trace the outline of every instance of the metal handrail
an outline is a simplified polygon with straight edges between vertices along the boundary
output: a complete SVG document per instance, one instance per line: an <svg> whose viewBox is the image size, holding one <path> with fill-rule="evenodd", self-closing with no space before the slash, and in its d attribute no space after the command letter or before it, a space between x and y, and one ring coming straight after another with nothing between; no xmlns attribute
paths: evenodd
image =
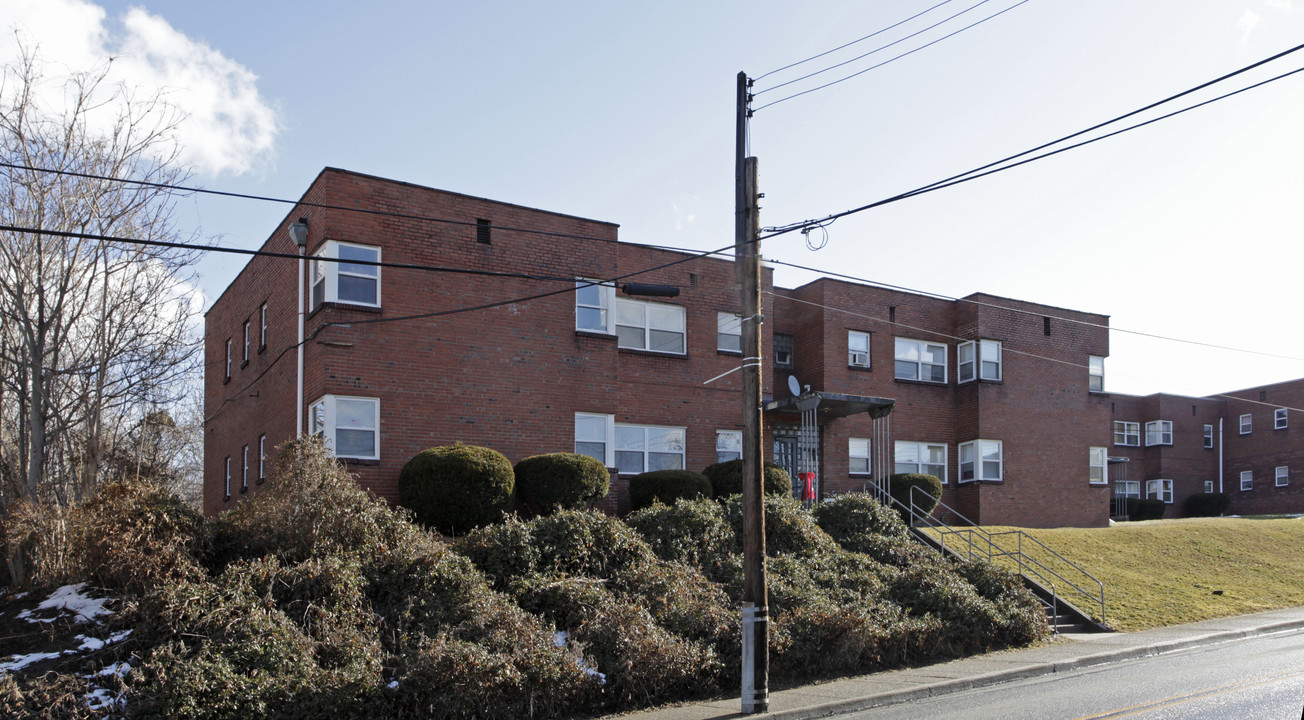
<svg viewBox="0 0 1304 720"><path fill-rule="evenodd" d="M1106 596L1103 583L1078 565L1052 549L1023 530L1012 530L993 533L978 526L956 510L918 486L912 486L908 506L876 487L876 494L905 510L909 514L911 527L923 525L935 532L940 552L945 553L947 549L947 537L963 535L970 559L981 558L990 563L997 558L1009 558L1018 568L1018 574L1036 581L1051 592L1052 613L1058 614L1059 592L1055 580L1059 581L1099 608L1101 624L1106 621ZM1086 579L1075 582L1024 551L1023 542L1025 537L1033 544ZM939 506L970 526L965 528L955 528L933 517L931 512ZM997 543L996 537L1015 536L1015 549L1009 550ZM931 500L930 509L927 513L918 502L916 492ZM1098 594L1086 588L1091 583L1095 584ZM965 556L959 549L952 549L958 556Z"/></svg>

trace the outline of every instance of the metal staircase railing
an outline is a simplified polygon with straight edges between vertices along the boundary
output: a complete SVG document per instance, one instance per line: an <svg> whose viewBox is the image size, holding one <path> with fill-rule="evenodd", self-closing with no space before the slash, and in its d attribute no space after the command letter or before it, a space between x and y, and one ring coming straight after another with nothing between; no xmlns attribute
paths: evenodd
<svg viewBox="0 0 1304 720"><path fill-rule="evenodd" d="M943 556L949 550L957 556L972 559L983 559L992 564L1004 565L1045 588L1050 594L1050 612L1058 616L1062 588L1069 596L1064 599L1071 603L1076 600L1099 611L1098 621L1103 625L1106 620L1106 597L1103 583L1082 568L1022 530L991 532L977 526L960 513L918 486L913 486L910 493L908 506L876 487L875 494L881 501L885 499L909 514L911 528L926 528ZM942 508L970 526L956 529L931 515L935 508ZM1028 549L1042 555L1059 568L1052 567L1025 551L1025 544ZM930 510L925 511L918 501L927 498Z"/></svg>

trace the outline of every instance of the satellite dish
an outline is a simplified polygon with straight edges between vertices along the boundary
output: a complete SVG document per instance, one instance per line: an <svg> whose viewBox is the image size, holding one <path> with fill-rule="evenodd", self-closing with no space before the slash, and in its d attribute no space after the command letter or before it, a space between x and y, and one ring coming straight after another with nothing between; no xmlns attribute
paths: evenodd
<svg viewBox="0 0 1304 720"><path fill-rule="evenodd" d="M788 388L794 397L802 395L800 383L794 375L789 375L787 382Z"/></svg>

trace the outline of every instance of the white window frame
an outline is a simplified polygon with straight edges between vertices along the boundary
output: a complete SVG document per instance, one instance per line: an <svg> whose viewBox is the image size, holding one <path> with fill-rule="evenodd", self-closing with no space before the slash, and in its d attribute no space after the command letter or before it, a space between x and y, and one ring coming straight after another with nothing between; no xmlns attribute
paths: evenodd
<svg viewBox="0 0 1304 720"><path fill-rule="evenodd" d="M774 364L776 368L787 369L791 369L793 365L793 357L795 341L795 336L777 333L774 336ZM786 338L786 348L781 348L779 338L782 337Z"/></svg>
<svg viewBox="0 0 1304 720"><path fill-rule="evenodd" d="M1138 447L1141 445L1141 426L1139 422L1125 421L1113 421L1113 444L1117 446Z"/></svg>
<svg viewBox="0 0 1304 720"><path fill-rule="evenodd" d="M618 347L674 355L685 355L687 351L686 322L686 310L682 306L621 298L616 298L614 302L613 322L618 340ZM672 336L678 336L678 348L669 347L666 343L654 340L654 333L662 333ZM638 315L638 325L620 320L632 320L631 313L636 310ZM632 335L631 331L638 331L639 339L637 344L631 343ZM654 315L663 315L660 320L654 320ZM672 319L670 323L663 322L667 318Z"/></svg>
<svg viewBox="0 0 1304 720"><path fill-rule="evenodd" d="M942 384L948 381L948 360L949 348L948 344L897 337L895 338L894 367L894 375L896 379L910 380ZM940 351L941 362L929 362L924 359ZM936 377L940 370L940 379ZM925 377L926 369L928 377Z"/></svg>
<svg viewBox="0 0 1304 720"><path fill-rule="evenodd" d="M260 434L258 442L259 453L258 460L258 479L260 482L266 479L266 434Z"/></svg>
<svg viewBox="0 0 1304 720"><path fill-rule="evenodd" d="M584 278L577 278L575 299L576 311L575 330L614 335L614 317L611 309L614 305L615 287L601 284L600 280ZM592 313L582 313L581 310L596 311L600 322L585 324L581 319L583 315Z"/></svg>
<svg viewBox="0 0 1304 720"><path fill-rule="evenodd" d="M267 334L267 303L265 302L260 305L260 342L259 349L261 350L266 347Z"/></svg>
<svg viewBox="0 0 1304 720"><path fill-rule="evenodd" d="M726 462L741 459L743 438L741 430L716 430L716 462Z"/></svg>
<svg viewBox="0 0 1304 720"><path fill-rule="evenodd" d="M1104 383L1105 371L1104 367L1105 357L1099 356L1089 355L1088 364L1089 392L1104 392Z"/></svg>
<svg viewBox="0 0 1304 720"><path fill-rule="evenodd" d="M230 380L232 367L232 340L228 338L225 342L225 365L224 380Z"/></svg>
<svg viewBox="0 0 1304 720"><path fill-rule="evenodd" d="M871 443L870 439L850 437L848 441L848 471L851 476L869 476L872 472Z"/></svg>
<svg viewBox="0 0 1304 720"><path fill-rule="evenodd" d="M249 447L247 444L242 447L242 477L241 492L246 492L249 487L249 473L248 475L249 465L248 459L249 453Z"/></svg>
<svg viewBox="0 0 1304 720"><path fill-rule="evenodd" d="M1126 498L1131 497L1141 499L1141 481L1135 480L1121 480L1115 482L1113 495L1116 497Z"/></svg>
<svg viewBox="0 0 1304 720"><path fill-rule="evenodd" d="M958 382L963 383L979 380L988 381L1003 381L1003 350L1001 341L981 339L976 341L968 341L960 343L957 348Z"/></svg>
<svg viewBox="0 0 1304 720"><path fill-rule="evenodd" d="M1214 446L1214 426L1211 424L1203 424L1203 448L1208 449L1212 449Z"/></svg>
<svg viewBox="0 0 1304 720"><path fill-rule="evenodd" d="M678 456L678 469L686 468L686 428L682 427L616 423L614 414L575 412L575 452L600 459L606 467L616 468L618 473L628 475L644 472L649 468L651 454ZM658 431L676 436L677 448L651 447L648 441L650 431ZM635 470L627 466L621 470L620 453L641 452L641 470ZM641 447L619 447L623 435L628 437L632 430L643 430ZM601 458L597 458L598 453L592 452L597 444L601 444ZM582 444L589 447L581 448Z"/></svg>
<svg viewBox="0 0 1304 720"><path fill-rule="evenodd" d="M1204 493L1210 494L1214 492L1214 481L1210 480L1203 481L1204 489Z"/></svg>
<svg viewBox="0 0 1304 720"><path fill-rule="evenodd" d="M230 456L226 456L224 462L224 499L230 499L231 495L231 482L231 460Z"/></svg>
<svg viewBox="0 0 1304 720"><path fill-rule="evenodd" d="M1108 460L1107 447L1089 447L1089 484L1096 485L1108 485Z"/></svg>
<svg viewBox="0 0 1304 720"><path fill-rule="evenodd" d="M739 314L717 311L717 351L741 353L741 318Z"/></svg>
<svg viewBox="0 0 1304 720"><path fill-rule="evenodd" d="M243 352L242 363L247 364L250 359L250 320L245 320L243 324Z"/></svg>
<svg viewBox="0 0 1304 720"><path fill-rule="evenodd" d="M621 474L637 474L651 470L670 469L684 469L686 465L686 427L615 423L614 432L614 453L615 465ZM652 455L665 456L677 456L677 467L671 466L652 468ZM622 454L640 453L641 457L640 464L641 469L635 470L628 466L622 467ZM632 445L628 442L629 436L640 430L643 438ZM667 443L657 444L653 442L655 432L663 437L672 436Z"/></svg>
<svg viewBox="0 0 1304 720"><path fill-rule="evenodd" d="M1158 497L1166 504L1173 504L1173 481L1170 479L1154 479L1146 481L1146 498Z"/></svg>
<svg viewBox="0 0 1304 720"><path fill-rule="evenodd" d="M1252 413L1247 413L1239 415L1239 435L1247 435L1252 433L1253 417Z"/></svg>
<svg viewBox="0 0 1304 720"><path fill-rule="evenodd" d="M574 432L576 454L584 454L599 460L607 467L614 467L614 416L607 414L576 412ZM601 451L594 452L595 448L590 447L601 444ZM582 449L581 444L591 446Z"/></svg>
<svg viewBox="0 0 1304 720"><path fill-rule="evenodd" d="M959 444L959 483L977 482L1003 482L1003 442L999 440L980 439Z"/></svg>
<svg viewBox="0 0 1304 720"><path fill-rule="evenodd" d="M1275 487L1283 487L1288 486L1289 480L1289 471L1288 466L1276 466L1274 473Z"/></svg>
<svg viewBox="0 0 1304 720"><path fill-rule="evenodd" d="M1274 410L1274 429L1278 430L1283 429L1287 429L1288 425L1288 408L1278 408Z"/></svg>
<svg viewBox="0 0 1304 720"><path fill-rule="evenodd" d="M360 396L327 394L320 397L308 406L308 426L310 434L322 435L326 445L336 457L361 460L380 460L380 398ZM340 430L348 430L360 432L370 432L372 436L372 452L368 454L339 452L337 448L337 438ZM369 423L365 423L349 428L339 427L340 404L349 404L355 408L368 407Z"/></svg>
<svg viewBox="0 0 1304 720"><path fill-rule="evenodd" d="M870 354L871 344L870 333L862 331L848 330L847 338L848 356L848 367L871 368L871 358Z"/></svg>
<svg viewBox="0 0 1304 720"><path fill-rule="evenodd" d="M379 265L361 265L359 269L346 269L347 264L356 266L357 262L339 260L342 248L356 249L374 253L375 257L364 262L382 262L382 248L371 245L333 240L327 240L312 257L310 272L310 286L309 290L310 308L314 310L326 303L332 303L365 307L382 307L382 286L381 269ZM339 288L340 276L367 279L375 282L375 296L372 302L340 298Z"/></svg>
<svg viewBox="0 0 1304 720"><path fill-rule="evenodd" d="M1146 432L1145 443L1147 447L1161 445L1173 445L1173 438L1172 421L1162 420L1148 421L1145 426Z"/></svg>
<svg viewBox="0 0 1304 720"><path fill-rule="evenodd" d="M1240 484L1240 491L1251 491L1253 488L1253 475L1251 470L1247 470L1239 472Z"/></svg>
<svg viewBox="0 0 1304 720"><path fill-rule="evenodd" d="M937 476L943 485L948 484L948 446L944 443L934 443L907 441L895 441L894 446L894 472L899 474L909 472L932 475ZM934 451L940 451L941 457L941 463L925 462Z"/></svg>

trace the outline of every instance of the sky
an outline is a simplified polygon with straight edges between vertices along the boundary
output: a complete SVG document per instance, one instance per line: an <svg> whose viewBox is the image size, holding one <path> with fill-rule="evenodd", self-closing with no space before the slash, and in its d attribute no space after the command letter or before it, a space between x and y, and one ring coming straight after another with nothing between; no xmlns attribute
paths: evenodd
<svg viewBox="0 0 1304 720"><path fill-rule="evenodd" d="M1091 127L1304 43L1304 0L949 0L663 2L249 2L197 3L66 0L0 0L0 57L10 62L21 40L38 51L49 72L78 70L112 56L114 78L144 90L159 88L189 116L181 134L195 184L215 190L294 199L328 166L620 224L621 241L708 250L732 244L736 75L756 78L748 152L758 158L763 227L821 218L912 190ZM1304 377L1304 333L1300 333L1301 222L1304 211L1304 72L1172 118L1002 173L841 218L806 237L794 232L763 242L763 257L949 297L979 292L1111 316L1107 391L1205 395ZM184 231L233 247L258 248L288 210L286 205L199 195L183 199L177 215ZM1302 50L1170 106L1178 109L1304 66ZM210 304L243 267L243 257L209 255L199 266L200 288ZM818 275L775 265L776 284L794 288ZM776 74L768 73L858 40L852 45ZM780 88L782 83L845 61L843 66ZM854 73L860 74L821 90L784 98Z"/></svg>

